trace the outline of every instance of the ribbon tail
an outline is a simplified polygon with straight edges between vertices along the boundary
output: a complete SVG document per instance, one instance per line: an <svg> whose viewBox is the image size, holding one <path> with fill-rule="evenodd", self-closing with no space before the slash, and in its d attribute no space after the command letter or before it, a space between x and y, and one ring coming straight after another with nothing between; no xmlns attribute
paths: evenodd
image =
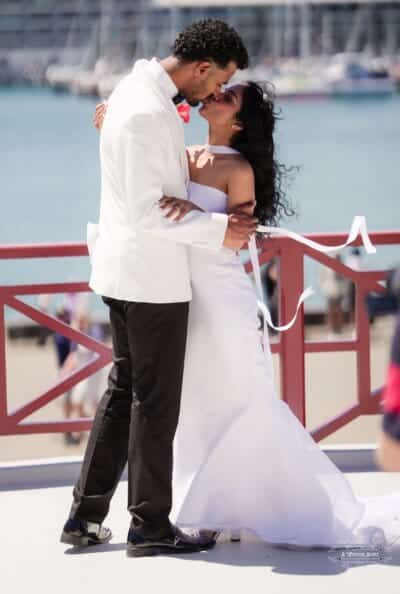
<svg viewBox="0 0 400 594"><path fill-rule="evenodd" d="M309 287L303 291L298 301L295 313L292 318L287 324L279 326L274 325L271 318L270 312L265 303L259 300L258 301L258 305L263 314L264 320L264 328L267 323L271 328L272 328L278 331L285 331L289 329L293 326L296 321L298 312L300 307L306 299L316 292L310 287Z"/></svg>
<svg viewBox="0 0 400 594"><path fill-rule="evenodd" d="M372 243L369 237L367 229L367 225L365 216L357 216L359 217L355 217L359 220L359 230L362 240L364 246L367 253L376 253L376 248Z"/></svg>
<svg viewBox="0 0 400 594"><path fill-rule="evenodd" d="M326 246L287 229L276 227L259 225L256 232L283 235L291 238L298 242L324 253L328 253L343 249L353 242L360 233L363 245L367 253L376 253L376 248L371 242L368 234L365 216L355 216L353 220L347 240L344 244L333 246ZM272 321L270 313L263 296L263 292L257 248L254 234L249 241L249 249L255 280L256 287L258 298L257 302L263 316L264 322L264 346L268 338L267 325L279 332L285 331L292 327L296 320L299 308L306 299L315 293L313 289L309 287L303 291L298 301L295 314L287 324L280 326L275 326Z"/></svg>
<svg viewBox="0 0 400 594"><path fill-rule="evenodd" d="M259 225L256 232L265 233L280 234L291 238L318 251L325 253L328 253L343 249L353 242L360 233L363 245L367 253L376 253L376 249L370 239L368 234L365 216L355 216L353 220L349 234L346 242L340 245L332 246L323 245L313 240L306 238L299 234L284 228Z"/></svg>
<svg viewBox="0 0 400 594"><path fill-rule="evenodd" d="M292 327L296 320L297 314L300 307L305 300L314 293L314 290L310 287L303 291L298 301L296 311L293 317L289 323L281 326L276 326L273 324L270 312L264 300L261 279L260 267L259 262L257 249L254 234L249 241L249 249L255 280L256 288L258 299L257 298L258 305L263 315L264 323L264 345L267 338L267 324L272 328L278 331L284 331Z"/></svg>

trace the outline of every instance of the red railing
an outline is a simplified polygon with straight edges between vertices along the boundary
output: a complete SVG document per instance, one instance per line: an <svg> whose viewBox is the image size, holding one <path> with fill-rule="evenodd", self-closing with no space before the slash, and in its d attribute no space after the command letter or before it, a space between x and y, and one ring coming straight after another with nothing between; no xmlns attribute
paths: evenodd
<svg viewBox="0 0 400 594"><path fill-rule="evenodd" d="M17 296L91 291L86 282L0 286L0 435L9 435L90 430L92 419L79 419L49 422L22 422L30 415L64 393L82 380L98 371L112 360L112 353L109 347L32 306L20 300ZM370 372L370 339L368 314L365 304L366 295L371 291L384 292L384 287L378 283L386 277L386 270L370 271L355 271L337 260L289 238L275 237L263 240L259 245L261 249L260 264L266 263L271 257L277 257L279 262L279 300L280 324L284 324L294 314L298 297L304 288L304 257L307 256L335 270L354 282L356 289L356 338L351 340L327 341L304 341L304 307L300 308L296 322L291 329L280 334L279 342L271 344L272 353L280 353L281 395L302 423L306 425L305 394L305 353L351 351L356 353L357 367L357 403L310 432L317 442L361 415L381 413L380 400L381 388L371 393ZM96 355L93 361L77 370L45 392L18 409L8 412L6 372L6 329L4 315L5 306L15 309L39 324L58 332L92 350ZM9 246L0 246L0 260L14 259L88 256L87 245L82 243ZM306 234L306 237L327 245L338 245L348 239L343 233ZM400 244L400 232L376 232L369 235L375 245ZM251 272L251 263L247 262L246 271ZM357 239L352 245L360 245L361 241Z"/></svg>
<svg viewBox="0 0 400 594"><path fill-rule="evenodd" d="M371 271L357 271L345 266L342 262L288 238L282 237L263 240L261 244L260 265L275 256L279 259L279 302L280 324L286 323L294 313L298 297L304 288L304 257L307 256L336 271L354 282L356 289L356 315L355 319L356 339L332 341L304 341L304 306L300 310L294 326L289 330L280 334L280 342L271 345L271 352L280 354L281 395L305 427L306 423L305 388L305 353L344 351L356 352L357 403L310 432L316 442L321 440L361 415L381 413L380 400L381 388L371 393L370 368L370 342L369 319L365 304L366 296L370 291L384 292L384 287L378 283L385 279L387 271L383 270ZM346 234L329 233L306 234L305 237L326 245L341 245L347 238ZM370 234L371 241L376 245L400 244L400 232L377 232ZM351 245L361 245L361 239L357 238ZM251 262L246 267L247 272L251 272Z"/></svg>
<svg viewBox="0 0 400 594"><path fill-rule="evenodd" d="M59 320L20 300L17 296L28 295L53 294L71 292L86 292L91 290L86 282L1 286L0 291L0 435L8 435L59 432L89 430L92 424L92 419L79 419L49 422L21 422L27 417L70 389L82 380L97 372L112 360L112 352L110 348L102 343L73 328ZM42 394L21 407L8 413L7 400L6 359L6 330L4 316L4 309L5 305L20 312L32 320L73 340L94 352L97 356L86 365L77 370ZM87 246L83 243L56 244L48 244L8 246L0 246L0 260L14 259L67 257L88 256Z"/></svg>

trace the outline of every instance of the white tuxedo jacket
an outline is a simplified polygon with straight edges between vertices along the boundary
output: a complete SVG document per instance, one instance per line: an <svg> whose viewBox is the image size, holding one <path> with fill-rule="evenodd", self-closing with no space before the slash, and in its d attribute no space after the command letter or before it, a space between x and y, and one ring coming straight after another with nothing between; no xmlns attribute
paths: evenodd
<svg viewBox="0 0 400 594"><path fill-rule="evenodd" d="M131 72L121 80L110 97L100 137L101 185L99 224L88 223L87 240L91 263L90 287L98 294L124 300L158 303L188 301L192 298L188 254L189 245L217 250L221 248L227 225L227 215L192 211L179 222L170 221L162 214L158 202L163 194L186 199L189 174L184 138L183 123L172 100L178 89L157 58L137 60Z"/></svg>

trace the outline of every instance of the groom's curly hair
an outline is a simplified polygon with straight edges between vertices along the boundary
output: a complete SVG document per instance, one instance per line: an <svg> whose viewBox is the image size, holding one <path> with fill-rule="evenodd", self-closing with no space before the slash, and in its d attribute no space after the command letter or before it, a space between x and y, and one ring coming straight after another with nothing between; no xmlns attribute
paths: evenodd
<svg viewBox="0 0 400 594"><path fill-rule="evenodd" d="M211 60L221 68L225 69L229 62L234 61L239 69L246 69L249 65L249 58L247 50L241 38L234 28L221 20L208 18L194 22L184 29L177 37L172 47L173 55L183 61L188 62L193 62L199 60Z"/></svg>

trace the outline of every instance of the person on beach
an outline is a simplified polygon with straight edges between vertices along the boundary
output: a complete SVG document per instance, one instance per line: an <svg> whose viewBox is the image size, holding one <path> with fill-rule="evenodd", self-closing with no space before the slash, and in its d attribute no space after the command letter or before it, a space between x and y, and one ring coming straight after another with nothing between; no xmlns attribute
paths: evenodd
<svg viewBox="0 0 400 594"><path fill-rule="evenodd" d="M347 280L333 269L322 265L319 272L319 280L321 291L326 299L327 307L326 313L327 321L327 326L329 330L329 338L336 339L341 335L344 323L344 314L343 303L346 293L348 284ZM339 253L334 256L337 261L342 262Z"/></svg>
<svg viewBox="0 0 400 594"><path fill-rule="evenodd" d="M100 393L100 383L102 379L102 370L82 380L76 385L72 389L69 393L68 403L69 405L69 413L67 418L81 418L95 415L97 409ZM81 367L88 364L94 357L93 352L82 345L70 340L70 349L68 355L64 361L61 370L61 377L65 377ZM89 311L80 309L77 314L74 324L77 330L100 341L103 338L101 329L99 325L91 323ZM66 442L70 444L80 444L83 437L83 432L74 432Z"/></svg>
<svg viewBox="0 0 400 594"><path fill-rule="evenodd" d="M387 371L386 383L382 399L383 405L383 415L381 425L381 431L377 453L377 461L384 470L392 472L400 472L400 266L394 269L391 278L391 291L396 296L397 304L397 313L395 319L394 331L391 344L390 359Z"/></svg>
<svg viewBox="0 0 400 594"><path fill-rule="evenodd" d="M62 378L64 365L69 356L71 349L71 339L56 331L53 335L53 339L57 360L57 365L60 375L61 380ZM68 390L63 396L62 406L64 419L69 419L74 417L75 408L71 402L71 390ZM69 325L71 322L71 316L69 310L63 306L60 306L55 313L56 318ZM68 431L63 434L64 443L67 445L79 445L80 441L81 441L80 436Z"/></svg>

